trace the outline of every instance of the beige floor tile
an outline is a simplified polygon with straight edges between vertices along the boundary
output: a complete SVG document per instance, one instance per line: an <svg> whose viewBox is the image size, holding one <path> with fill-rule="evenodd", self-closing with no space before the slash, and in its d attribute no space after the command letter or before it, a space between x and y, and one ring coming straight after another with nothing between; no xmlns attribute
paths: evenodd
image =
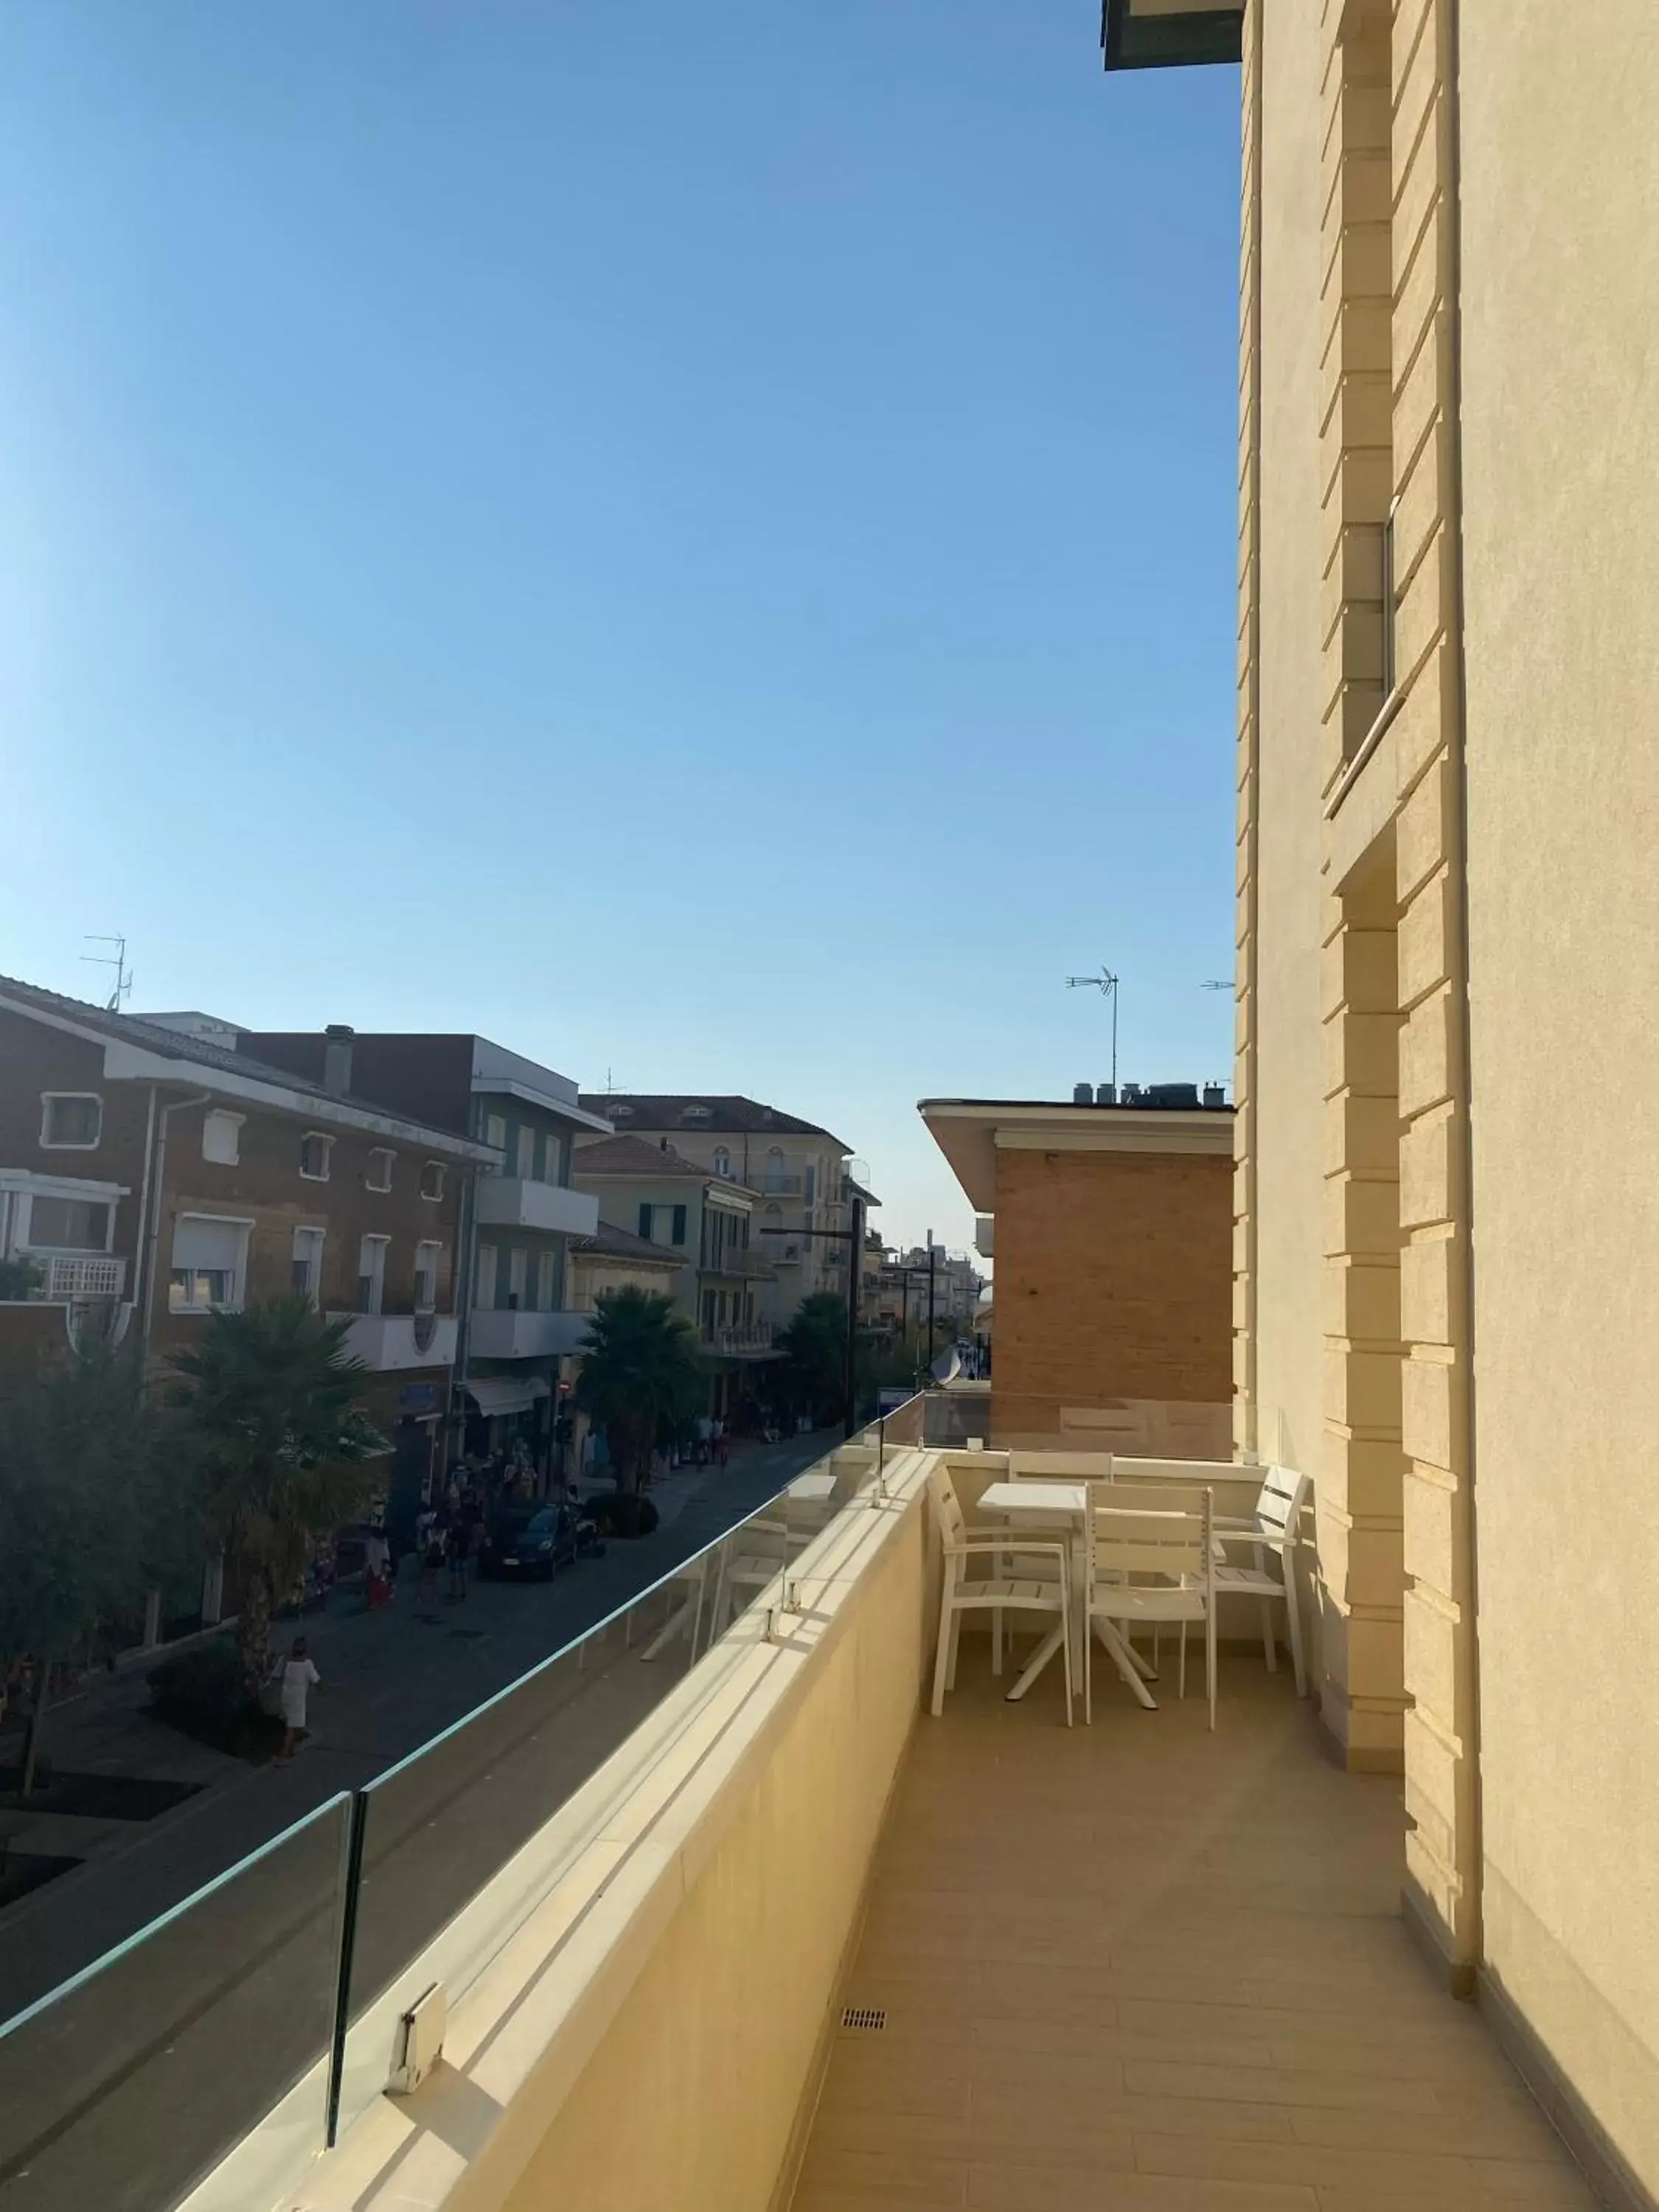
<svg viewBox="0 0 1659 2212"><path fill-rule="evenodd" d="M802 2187L836 2190L867 2203L936 2208L958 2208L965 2205L968 2169L965 2161L902 2153L835 2148L813 2145L809 2148Z"/></svg>
<svg viewBox="0 0 1659 2212"><path fill-rule="evenodd" d="M1404 1829L1397 1784L1343 1775L1324 1755L1286 1680L1225 1661L1221 1730L1210 1737L1196 1701L1146 1716L1103 1696L1093 1730L1066 1732L1051 1712L1006 1705L988 1680L963 1682L941 1723L921 1721L879 1855L867 1923L842 2001L887 2009L886 2030L837 2038L793 2212L874 2212L875 2207L953 2206L967 2212L1241 2212L1588 2211L1584 2186L1478 2018L1437 1988L1404 1935L1398 1908Z"/></svg>

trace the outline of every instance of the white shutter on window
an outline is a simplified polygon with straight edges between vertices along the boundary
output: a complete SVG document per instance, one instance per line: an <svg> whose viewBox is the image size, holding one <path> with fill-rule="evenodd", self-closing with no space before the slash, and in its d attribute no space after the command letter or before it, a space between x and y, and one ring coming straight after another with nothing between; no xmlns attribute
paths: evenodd
<svg viewBox="0 0 1659 2212"><path fill-rule="evenodd" d="M175 1224L172 1265L176 1269L222 1271L234 1275L240 1267L247 1233L246 1224L238 1222L200 1217L185 1217Z"/></svg>

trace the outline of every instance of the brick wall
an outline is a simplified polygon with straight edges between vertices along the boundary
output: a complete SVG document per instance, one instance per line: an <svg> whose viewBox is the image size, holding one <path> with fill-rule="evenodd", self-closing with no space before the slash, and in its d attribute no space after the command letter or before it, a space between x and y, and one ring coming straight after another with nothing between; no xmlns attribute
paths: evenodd
<svg viewBox="0 0 1659 2212"><path fill-rule="evenodd" d="M992 1423L994 1434L1054 1432L1061 1407L1100 1407L1119 1398L1224 1404L1231 1396L1231 1305L1232 1161L1225 1157L1008 1150L999 1152L996 1206L995 1330Z"/></svg>

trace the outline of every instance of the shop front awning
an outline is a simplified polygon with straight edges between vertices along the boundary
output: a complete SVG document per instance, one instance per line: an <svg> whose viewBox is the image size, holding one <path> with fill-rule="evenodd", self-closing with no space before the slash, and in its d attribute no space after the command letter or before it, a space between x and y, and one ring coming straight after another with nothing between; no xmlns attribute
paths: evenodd
<svg viewBox="0 0 1659 2212"><path fill-rule="evenodd" d="M481 1413L488 1417L525 1411L538 1401L550 1395L550 1383L540 1376L517 1377L514 1376L492 1377L470 1376L464 1388Z"/></svg>

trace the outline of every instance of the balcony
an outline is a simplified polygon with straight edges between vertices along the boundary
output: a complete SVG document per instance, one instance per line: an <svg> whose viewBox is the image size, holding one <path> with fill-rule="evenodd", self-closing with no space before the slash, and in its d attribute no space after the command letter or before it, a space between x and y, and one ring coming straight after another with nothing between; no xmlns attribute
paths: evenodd
<svg viewBox="0 0 1659 2212"><path fill-rule="evenodd" d="M774 1328L770 1322L757 1322L704 1327L699 1335L704 1351L720 1356L750 1358L770 1356L774 1347Z"/></svg>
<svg viewBox="0 0 1659 2212"><path fill-rule="evenodd" d="M477 1184L477 1219L480 1225L582 1236L593 1234L599 1222L599 1202L596 1196L562 1186L514 1176L485 1175Z"/></svg>
<svg viewBox="0 0 1659 2212"><path fill-rule="evenodd" d="M330 1314L330 1320L345 1320L350 1324L346 1340L346 1351L374 1372L451 1366L455 1359L459 1324L455 1316L432 1313L408 1314Z"/></svg>
<svg viewBox="0 0 1659 2212"><path fill-rule="evenodd" d="M20 1255L38 1271L43 1279L30 1292L31 1298L48 1302L96 1297L119 1299L125 1295L126 1263L125 1257L108 1255Z"/></svg>
<svg viewBox="0 0 1659 2212"><path fill-rule="evenodd" d="M749 1186L760 1195L769 1198L799 1197L805 1189L803 1175L779 1172L763 1174L757 1176Z"/></svg>
<svg viewBox="0 0 1659 2212"><path fill-rule="evenodd" d="M578 1350L586 1338L589 1316L574 1310L475 1310L471 1320L469 1356L494 1358L523 1358L561 1357Z"/></svg>
<svg viewBox="0 0 1659 2212"><path fill-rule="evenodd" d="M756 1280L772 1279L775 1274L773 1261L775 1255L758 1247L728 1248L698 1269L700 1273L714 1277Z"/></svg>
<svg viewBox="0 0 1659 2212"><path fill-rule="evenodd" d="M1097 1670L1094 1727L1067 1729L1054 1670L1011 1706L982 1638L967 1638L942 1719L922 1711L940 1572L927 1484L941 1464L972 1502L997 1455L923 1449L917 1400L351 1801L339 1796L92 1973L0 2031L14 2094L0 2122L0 2169L26 2177L24 2203L173 2204L202 2176L196 2205L479 2208L827 2212L878 2206L1334 2212L1397 2203L1431 2212L1593 2211L1593 2198L1473 2008L1453 2002L1408 1942L1399 1911L1405 1823L1398 1781L1345 1774L1322 1749L1315 1712L1248 1642L1224 1650L1217 1732L1201 1696L1176 1697L1168 1655L1153 1714ZM437 2073L391 2097L410 2010L446 2002Z"/></svg>

